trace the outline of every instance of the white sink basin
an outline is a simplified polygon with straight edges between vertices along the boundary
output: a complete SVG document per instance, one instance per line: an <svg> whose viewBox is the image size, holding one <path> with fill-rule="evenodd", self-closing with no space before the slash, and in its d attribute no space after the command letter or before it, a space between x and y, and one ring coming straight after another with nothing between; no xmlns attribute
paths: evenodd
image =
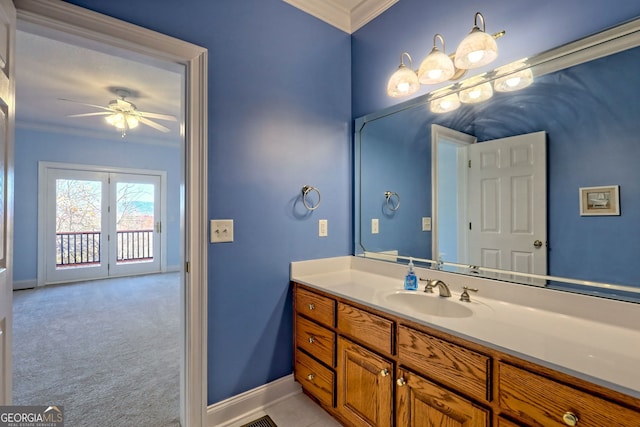
<svg viewBox="0 0 640 427"><path fill-rule="evenodd" d="M469 317L473 315L473 311L462 302L452 301L451 298L445 298L428 294L421 291L399 291L388 295L385 298L386 303L395 308L401 310L407 310L433 316L457 318Z"/></svg>

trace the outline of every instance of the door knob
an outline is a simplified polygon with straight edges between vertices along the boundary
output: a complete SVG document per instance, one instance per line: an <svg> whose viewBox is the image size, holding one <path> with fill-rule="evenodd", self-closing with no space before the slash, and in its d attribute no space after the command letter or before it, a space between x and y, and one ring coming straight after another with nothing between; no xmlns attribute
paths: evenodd
<svg viewBox="0 0 640 427"><path fill-rule="evenodd" d="M578 418L574 413L570 412L566 412L563 416L562 418L566 425L571 426L576 426L578 422Z"/></svg>
<svg viewBox="0 0 640 427"><path fill-rule="evenodd" d="M535 248L539 248L542 247L543 243L539 240L535 240L533 244Z"/></svg>
<svg viewBox="0 0 640 427"><path fill-rule="evenodd" d="M397 385L399 386L403 386L407 383L406 382L402 377L398 379L397 380Z"/></svg>
<svg viewBox="0 0 640 427"><path fill-rule="evenodd" d="M380 371L380 375L384 377L385 377L389 375L389 373L388 369L384 369Z"/></svg>

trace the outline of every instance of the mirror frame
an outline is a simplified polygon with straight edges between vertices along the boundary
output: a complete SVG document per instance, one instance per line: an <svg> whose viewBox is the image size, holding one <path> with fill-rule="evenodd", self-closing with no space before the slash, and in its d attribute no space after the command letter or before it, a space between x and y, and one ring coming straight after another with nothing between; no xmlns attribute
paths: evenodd
<svg viewBox="0 0 640 427"><path fill-rule="evenodd" d="M558 288L549 285L549 282L578 285L585 287L584 292L573 289L570 291L624 300L640 302L640 287L545 275L540 275L459 264L438 260L426 259L367 251L362 241L363 232L361 187L362 183L362 161L361 157L362 131L368 123L409 109L427 104L433 100L458 92L463 86L466 88L492 81L498 78L531 67L534 78L640 46L640 18L636 18L608 29L528 58L524 58L491 71L476 75L426 94L361 117L355 120L354 145L354 255L379 259L394 262L402 262L410 259L428 267L440 269L450 272L530 285L536 281L546 283L548 288ZM432 230L437 224L437 211L432 206ZM627 292L629 296L609 295L617 291ZM509 68L509 73L500 73L500 68ZM474 84L469 84L472 79Z"/></svg>

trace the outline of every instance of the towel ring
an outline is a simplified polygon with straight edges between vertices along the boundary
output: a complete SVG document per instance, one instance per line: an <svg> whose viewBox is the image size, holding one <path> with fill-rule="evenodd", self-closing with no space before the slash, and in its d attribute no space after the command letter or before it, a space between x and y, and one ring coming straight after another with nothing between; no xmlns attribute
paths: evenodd
<svg viewBox="0 0 640 427"><path fill-rule="evenodd" d="M312 211L318 208L320 204L321 200L321 196L319 190L312 186L307 185L303 186L301 191L302 193L302 201L304 205L307 210ZM317 203L314 205L310 204L307 200L307 196L310 192L313 192L317 193L318 199Z"/></svg>
<svg viewBox="0 0 640 427"><path fill-rule="evenodd" d="M384 194L386 199L386 207L392 211L396 211L399 209L400 203L400 198L397 192L386 191ZM395 206L394 208L394 204L391 200L394 196L396 200Z"/></svg>

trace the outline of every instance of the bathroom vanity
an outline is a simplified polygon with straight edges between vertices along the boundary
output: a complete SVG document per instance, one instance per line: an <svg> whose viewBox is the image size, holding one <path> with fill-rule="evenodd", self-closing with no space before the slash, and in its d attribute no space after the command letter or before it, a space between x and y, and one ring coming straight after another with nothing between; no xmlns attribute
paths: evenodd
<svg viewBox="0 0 640 427"><path fill-rule="evenodd" d="M403 282L406 266L355 256L348 256L291 263L291 278L294 288L294 335L295 377L306 393L343 424L349 426L567 426L640 426L640 328L637 324L639 309L637 304L454 274L437 270L416 268L418 277L443 280L451 290L451 298L440 297L437 289L431 294L423 292L424 281L417 291L403 291ZM470 293L470 303L459 300L464 285L479 291Z"/></svg>

